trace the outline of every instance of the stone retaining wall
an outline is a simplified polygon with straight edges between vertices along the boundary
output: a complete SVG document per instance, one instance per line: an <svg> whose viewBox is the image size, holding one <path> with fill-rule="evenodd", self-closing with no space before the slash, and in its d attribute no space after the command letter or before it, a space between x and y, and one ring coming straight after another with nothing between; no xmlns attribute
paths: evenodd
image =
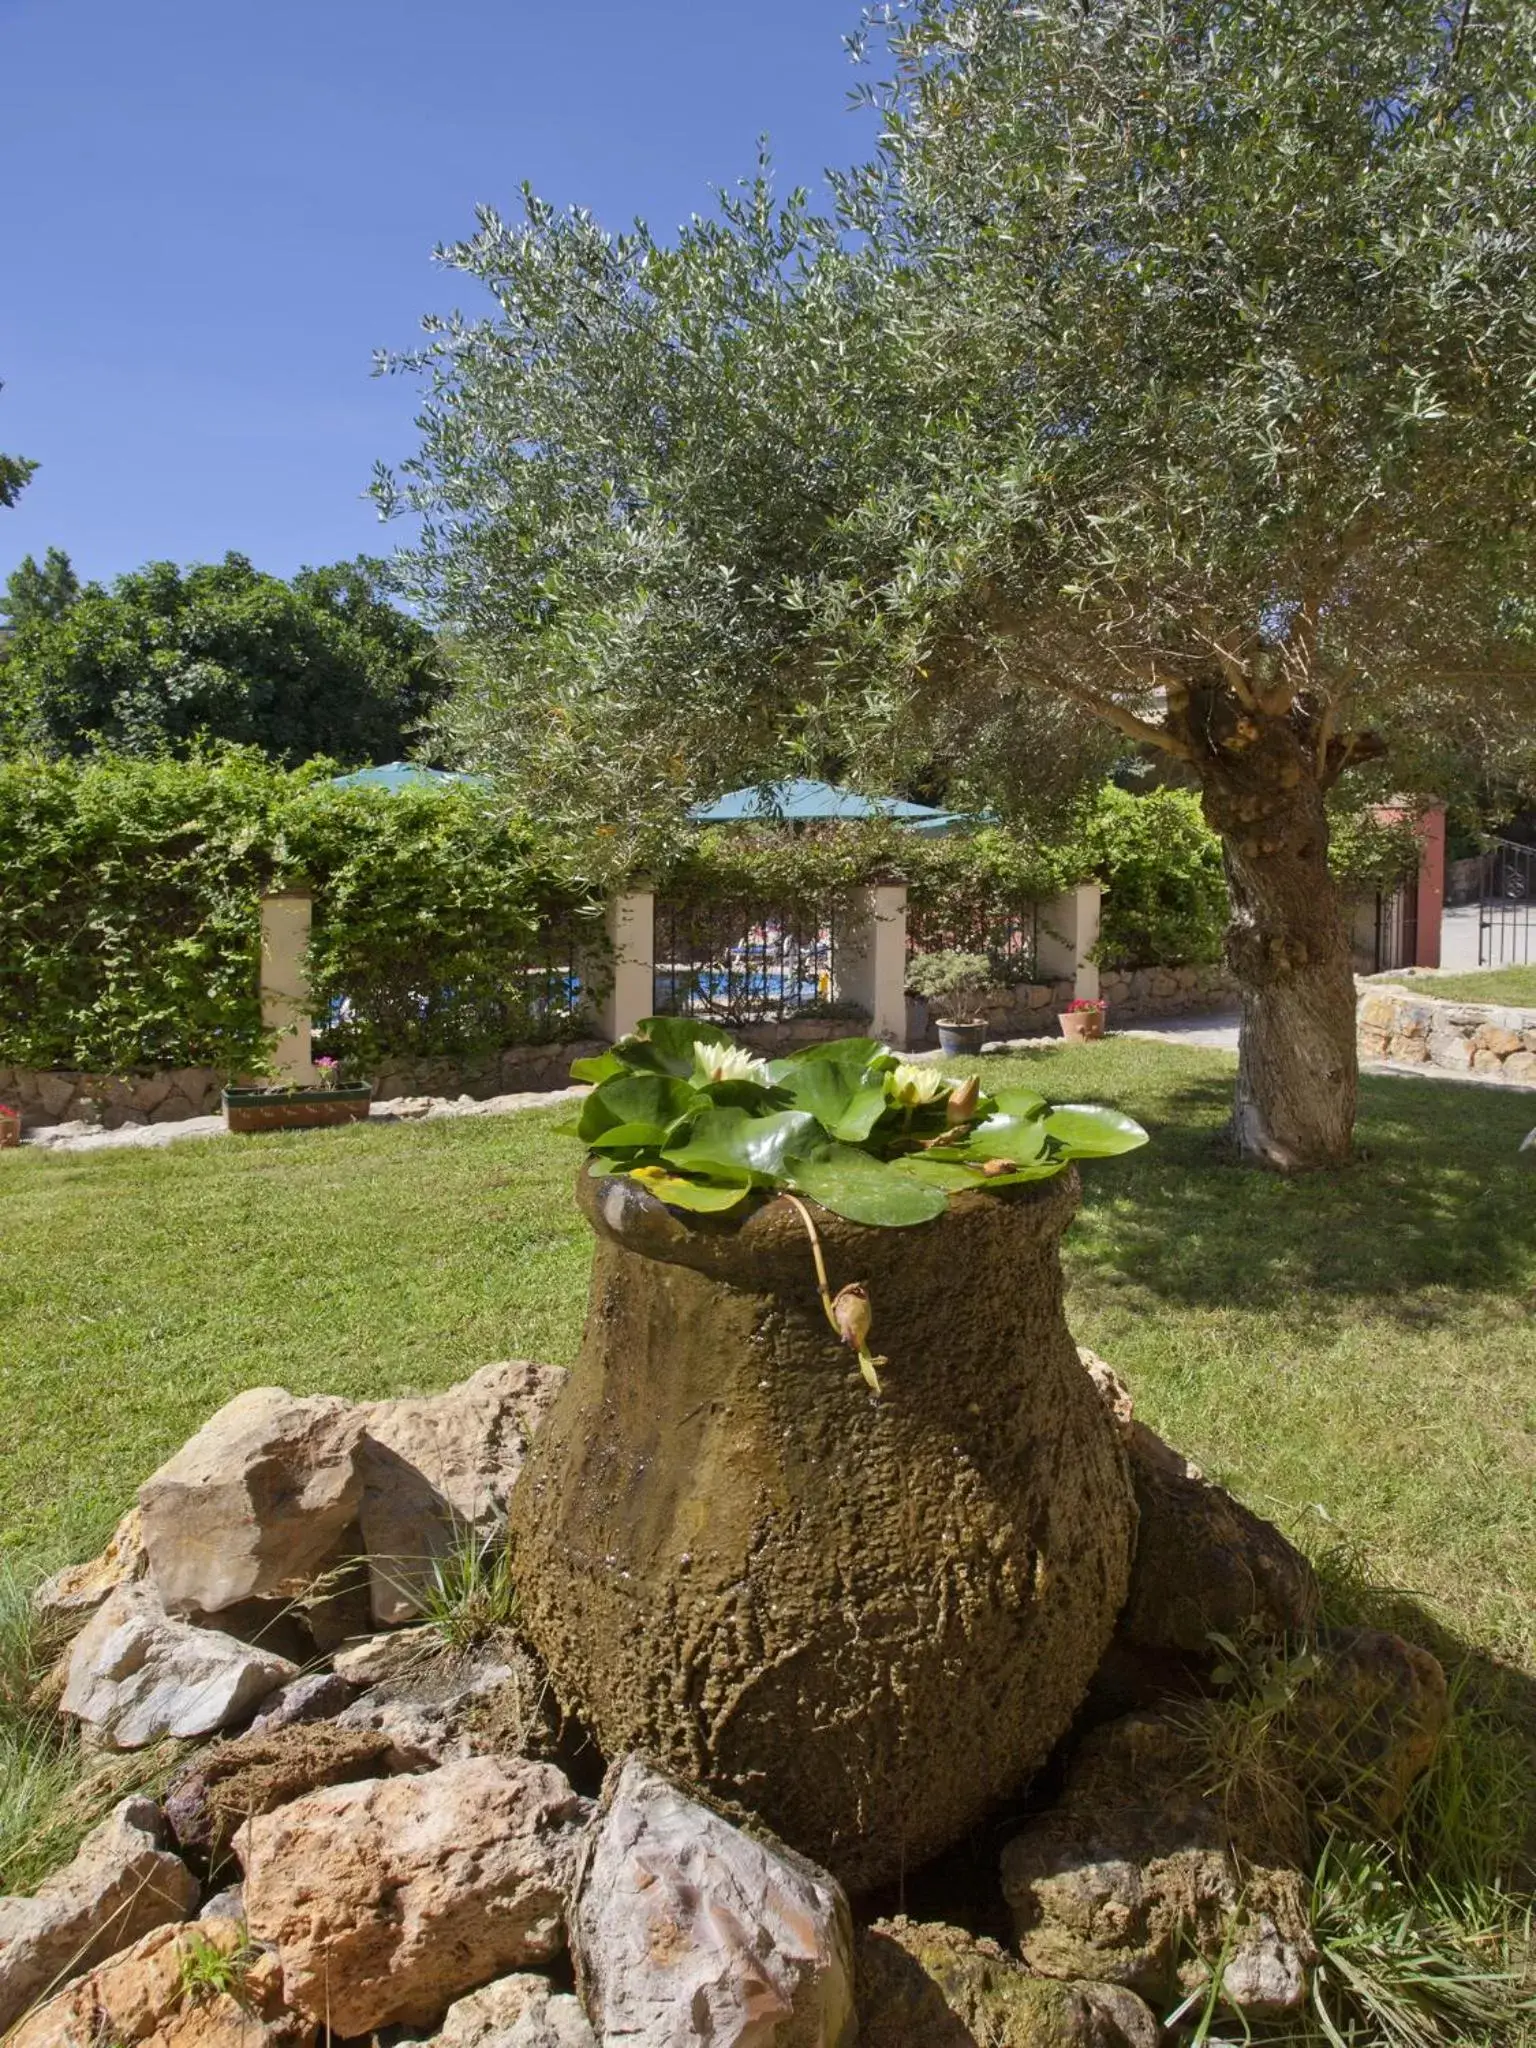
<svg viewBox="0 0 1536 2048"><path fill-rule="evenodd" d="M88 1116L93 1105L105 1127L115 1128L126 1122L174 1122L218 1111L224 1076L212 1069L194 1068L159 1071L119 1077L67 1071L52 1071L0 1066L0 1100L20 1110L23 1127L55 1124Z"/></svg>
<svg viewBox="0 0 1536 2048"><path fill-rule="evenodd" d="M1108 1006L1109 1028L1140 1019L1204 1011L1234 998L1234 985L1224 969L1216 965L1101 971L1099 993ZM1025 983L993 992L983 1007L989 1039L1057 1035L1057 1014L1072 1002L1076 986L1070 978L1044 983ZM908 1045L917 1050L938 1044L932 1009L923 1000L908 997Z"/></svg>
<svg viewBox="0 0 1536 2048"><path fill-rule="evenodd" d="M1536 1010L1434 999L1404 985L1372 983L1361 985L1357 1006L1358 1049L1362 1058L1387 1059L1536 1086Z"/></svg>

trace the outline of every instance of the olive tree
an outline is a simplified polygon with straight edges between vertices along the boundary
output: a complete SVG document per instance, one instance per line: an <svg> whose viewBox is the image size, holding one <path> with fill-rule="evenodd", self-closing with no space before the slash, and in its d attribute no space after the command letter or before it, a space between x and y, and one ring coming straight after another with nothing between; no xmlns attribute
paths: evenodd
<svg viewBox="0 0 1536 2048"><path fill-rule="evenodd" d="M619 238L533 202L515 228L490 213L449 259L496 295L490 318L444 322L409 363L429 378L420 456L377 488L427 515L415 586L465 637L461 743L564 809L640 817L730 773L767 774L799 753L857 761L868 780L939 760L996 803L1097 760L1091 729L1172 757L1221 836L1233 911L1226 946L1245 1016L1232 1132L1246 1157L1281 1168L1341 1162L1350 1150L1356 1083L1350 951L1327 865L1329 794L1342 779L1464 731L1486 750L1536 709L1525 607L1536 455L1536 12L1507 0L1036 0L912 0L877 23L879 147L866 167L838 179L828 220L754 183L662 247L641 227Z"/></svg>

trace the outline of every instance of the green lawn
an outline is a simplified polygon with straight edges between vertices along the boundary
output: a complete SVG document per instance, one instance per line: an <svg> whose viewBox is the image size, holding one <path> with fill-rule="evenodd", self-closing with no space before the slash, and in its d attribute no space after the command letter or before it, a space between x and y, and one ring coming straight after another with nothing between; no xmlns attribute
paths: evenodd
<svg viewBox="0 0 1536 2048"><path fill-rule="evenodd" d="M1536 964L1457 974L1435 974L1418 977L1403 977L1412 985L1421 986L1424 993L1438 999L1509 1005L1516 1007L1536 1007Z"/></svg>
<svg viewBox="0 0 1536 2048"><path fill-rule="evenodd" d="M1153 1135L1146 1151L1084 1169L1085 1208L1068 1241L1073 1328L1130 1379L1143 1416L1314 1550L1353 1545L1376 1577L1412 1592L1478 1645L1536 1672L1536 1178L1515 1162L1531 1113L1522 1098L1398 1078L1365 1082L1359 1164L1346 1172L1287 1183L1227 1164L1216 1147L1233 1065L1227 1055L1124 1039L986 1062L989 1076L1029 1077L1059 1099L1109 1099L1144 1119ZM0 1157L0 1543L12 1559L49 1562L94 1548L143 1477L225 1398L254 1383L362 1397L441 1387L499 1356L571 1357L583 1315L588 1246L568 1191L578 1154L542 1114L187 1143L163 1151Z"/></svg>

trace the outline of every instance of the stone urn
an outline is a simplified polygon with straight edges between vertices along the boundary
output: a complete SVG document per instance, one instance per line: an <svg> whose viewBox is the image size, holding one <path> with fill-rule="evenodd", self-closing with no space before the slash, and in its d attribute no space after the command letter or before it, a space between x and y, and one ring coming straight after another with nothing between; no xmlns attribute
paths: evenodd
<svg viewBox="0 0 1536 2048"><path fill-rule="evenodd" d="M1137 1512L1117 1429L1079 1360L1064 1318L1058 1244L1080 1198L1071 1170L1057 1179L993 1194L959 1194L933 1223L895 1230L858 1226L816 1209L832 1289L862 1280L872 1298L883 1393L875 1399L823 1318L806 1231L788 1200L769 1200L743 1220L681 1218L629 1180L580 1178L578 1199L598 1237L581 1358L538 1433L508 1511L523 1624L563 1699L611 1756L636 1750L731 1808L746 1810L856 1891L899 1878L951 1843L1030 1776L1066 1729L1102 1656L1127 1588Z"/></svg>

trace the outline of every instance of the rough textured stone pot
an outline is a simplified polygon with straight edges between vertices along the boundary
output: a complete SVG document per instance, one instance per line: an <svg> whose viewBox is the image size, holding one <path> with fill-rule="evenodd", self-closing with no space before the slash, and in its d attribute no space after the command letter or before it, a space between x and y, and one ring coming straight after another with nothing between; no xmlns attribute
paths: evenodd
<svg viewBox="0 0 1536 2048"><path fill-rule="evenodd" d="M367 1119L372 1097L371 1082L325 1089L274 1091L225 1088L222 1098L227 1128L234 1133L248 1134L281 1129L319 1127Z"/></svg>
<svg viewBox="0 0 1536 2048"><path fill-rule="evenodd" d="M525 1626L568 1706L586 1720L609 1756L630 1749L753 1814L856 1890L897 1877L948 1844L1027 1778L1065 1729L1101 1657L1126 1590L1136 1513L1117 1428L1080 1365L1064 1319L1058 1244L1079 1200L1072 1173L1030 1188L954 1197L946 1215L920 1228L873 1230L818 1212L832 1286L869 1285L885 1396L874 1401L822 1319L805 1232L787 1201L769 1201L743 1222L682 1220L630 1181L579 1179L579 1200L598 1236L583 1353L537 1435L508 1511Z"/></svg>

